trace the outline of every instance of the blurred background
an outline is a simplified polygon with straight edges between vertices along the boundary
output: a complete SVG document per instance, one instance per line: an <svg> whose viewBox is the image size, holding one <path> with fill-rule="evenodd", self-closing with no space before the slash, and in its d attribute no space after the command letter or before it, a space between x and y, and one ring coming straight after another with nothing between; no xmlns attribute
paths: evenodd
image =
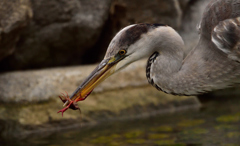
<svg viewBox="0 0 240 146"><path fill-rule="evenodd" d="M109 43L113 37L121 28L134 23L161 23L169 25L178 30L191 30L190 32L197 34L196 26L200 19L202 10L204 7L204 2L198 7L192 8L192 6L199 2L196 0L157 0L149 1L105 0L53 0L49 1L45 0L17 0L11 1L5 0L1 0L1 18L0 61L0 68L1 72L17 70L24 70L75 65L96 63L102 59L104 55ZM194 15L191 9L198 11Z"/></svg>
<svg viewBox="0 0 240 146"><path fill-rule="evenodd" d="M63 117L55 112L62 108L62 103L57 97L66 91L71 94L84 79L94 68L96 63L100 61L104 56L109 43L116 33L125 26L136 23L160 23L169 25L178 31L185 42L186 48L186 54L195 46L198 40L198 32L196 27L209 0L84 0L0 0L0 7L0 138L0 142L5 145L93 145L167 145L178 144L182 145L195 144L239 144L240 135L239 130L240 118L238 97L238 89L225 90L203 95L199 98L195 97L184 97L167 95L156 90L148 84L145 75L146 60L138 62L123 70L115 76L111 77L101 84L87 100L79 104L82 112L68 110Z"/></svg>

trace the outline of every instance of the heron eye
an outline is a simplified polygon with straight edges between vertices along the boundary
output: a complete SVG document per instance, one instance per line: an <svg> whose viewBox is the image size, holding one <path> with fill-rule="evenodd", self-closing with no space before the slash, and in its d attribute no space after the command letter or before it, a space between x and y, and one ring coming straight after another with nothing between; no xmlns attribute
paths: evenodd
<svg viewBox="0 0 240 146"><path fill-rule="evenodd" d="M121 50L117 53L120 55L125 55L126 54L126 50Z"/></svg>

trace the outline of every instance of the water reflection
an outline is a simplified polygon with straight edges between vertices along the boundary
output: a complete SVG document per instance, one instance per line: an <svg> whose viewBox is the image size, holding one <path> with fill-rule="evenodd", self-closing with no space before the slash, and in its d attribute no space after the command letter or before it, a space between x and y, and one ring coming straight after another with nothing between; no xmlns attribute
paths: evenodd
<svg viewBox="0 0 240 146"><path fill-rule="evenodd" d="M22 142L18 142L18 145L72 145L70 146L88 145L92 146L99 145L110 145L114 146L123 145L127 146L130 145L198 145L240 145L240 99L235 98L233 99L220 99L217 101L211 101L205 104L203 109L199 111L190 111L166 115L161 115L145 119L139 119L128 121L120 121L116 122L102 123L96 126L81 128L63 132L56 133L46 138L40 139L36 138Z"/></svg>

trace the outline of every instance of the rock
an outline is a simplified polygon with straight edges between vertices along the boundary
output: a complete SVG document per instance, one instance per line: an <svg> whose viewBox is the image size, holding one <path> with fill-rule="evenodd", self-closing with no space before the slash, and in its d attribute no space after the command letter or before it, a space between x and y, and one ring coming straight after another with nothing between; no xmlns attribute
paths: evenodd
<svg viewBox="0 0 240 146"><path fill-rule="evenodd" d="M16 44L19 38L20 33L26 26L29 20L31 19L32 15L32 11L29 0L1 0L0 3L0 61L14 52Z"/></svg>
<svg viewBox="0 0 240 146"><path fill-rule="evenodd" d="M191 0L154 0L150 1L144 0L134 0L130 1L124 0L101 0L103 1L91 0L87 1L83 0L31 0L33 13L33 17L26 30L22 34L16 48L17 51L12 55L0 62L0 71L40 68L81 64L93 63L101 60L112 37L122 28L130 24L143 22L148 23L162 23L167 24L177 29L181 29L183 14L193 12L189 10L189 5L193 3ZM136 3L144 3L144 5L136 5ZM109 21L107 21L108 15L110 15ZM189 33L189 28L185 31ZM183 26L184 30L188 27ZM194 14L198 12L197 8Z"/></svg>
<svg viewBox="0 0 240 146"><path fill-rule="evenodd" d="M181 25L182 12L179 1L177 0L150 0L152 1L144 0L130 0L132 1L124 0L114 0L112 5L111 8L111 18L113 22L113 27L114 29L118 29L133 23L158 23L167 24L175 28L179 28ZM183 6L187 2L183 1L185 2L181 2ZM138 5L135 4L138 3Z"/></svg>
<svg viewBox="0 0 240 146"><path fill-rule="evenodd" d="M62 107L63 103L57 96L62 92L67 91L71 94L95 67L95 65L87 66L61 68L19 72L5 73L0 75L0 124L0 136L9 139L15 138L20 139L35 135L47 136L41 133L42 132L50 134L57 131L69 129L83 125L88 125L109 120L115 120L132 119L142 117L147 117L159 114L163 114L192 109L198 109L200 104L197 98L192 96L175 96L158 91L155 88L148 84L145 75L145 68L146 60L137 62L111 77L98 86L88 98L82 102L78 102L81 109L82 113L80 116L79 111L67 110L62 118L61 113L57 114L57 113ZM79 116L83 117L81 121Z"/></svg>
<svg viewBox="0 0 240 146"><path fill-rule="evenodd" d="M68 129L73 129L98 123L110 121L120 121L139 118L145 118L156 115L173 113L185 110L199 110L200 104L196 97L190 96L189 97L183 96L178 97L170 95L168 95L158 91L149 85L136 88L125 88L93 94L83 102L79 103L81 110L81 115L78 110L67 110L62 118L61 113L57 114L57 112L62 108L62 102L58 99L54 99L48 102L25 104L21 105L17 104L10 104L6 103L0 106L0 136L7 139L27 139L35 137L44 137L55 132L63 132Z"/></svg>
<svg viewBox="0 0 240 146"><path fill-rule="evenodd" d="M0 101L5 102L34 102L45 101L57 97L66 91L72 93L91 72L95 67L97 65L91 65L87 66L71 67L61 68L49 69L30 71L14 72L4 73L0 75ZM145 73L145 68L146 60L137 62L126 68L116 75L111 77L97 87L94 91L99 92L109 90L113 90L126 87L132 87L146 85L148 84ZM136 72L142 72L137 74ZM118 80L119 77L122 80ZM118 76L118 78L115 77Z"/></svg>
<svg viewBox="0 0 240 146"><path fill-rule="evenodd" d="M26 30L22 34L18 44L16 52L11 56L3 61L0 65L2 70L9 70L33 68L47 67L52 66L74 64L78 64L82 62L82 56L86 50L94 46L98 39L107 18L111 0L88 0L90 1L82 0L31 0L33 11L33 18Z"/></svg>
<svg viewBox="0 0 240 146"><path fill-rule="evenodd" d="M78 127L92 125L98 123L114 120L114 121L140 118L144 118L156 115L172 113L187 110L199 110L200 104L196 97L190 96L192 97L181 96L179 97L168 95L158 91L149 85L135 88L125 88L91 94L84 102L79 103L81 110L81 115L78 110L67 110L62 118L61 113L57 114L57 112L62 108L62 102L57 98L54 99L48 102L25 104L13 104L5 103L0 105L0 136L7 139L27 139L35 137L44 137L55 132L63 132L68 129L74 129Z"/></svg>
<svg viewBox="0 0 240 146"><path fill-rule="evenodd" d="M96 48L92 48L91 52L92 51L95 51L101 49L99 54L100 55L94 58L101 58L103 57L105 52L108 45L111 40L119 30L128 25L138 23L160 23L169 25L175 28L175 29L179 29L181 26L183 13L188 5L189 1L190 0L150 0L152 1L144 0L113 0L112 3L110 11L110 18L104 30L102 36L99 41ZM94 60L97 61L101 61L99 60Z"/></svg>

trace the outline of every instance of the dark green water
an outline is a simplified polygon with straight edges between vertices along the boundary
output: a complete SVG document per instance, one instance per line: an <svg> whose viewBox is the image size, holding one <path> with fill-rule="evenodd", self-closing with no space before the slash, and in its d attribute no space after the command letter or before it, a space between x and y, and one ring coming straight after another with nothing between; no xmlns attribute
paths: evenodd
<svg viewBox="0 0 240 146"><path fill-rule="evenodd" d="M124 121L117 121L99 124L95 126L80 128L72 130L59 132L51 135L45 138L29 138L27 141L15 142L11 145L48 145L52 146L65 145L77 146L82 145L113 146L152 145L176 145L180 146L189 145L219 145L236 146L240 145L240 98L229 99L231 98L224 99L220 98L203 104L203 108L198 111L186 111L184 112L158 116L149 118ZM12 143L7 142L4 144L8 145Z"/></svg>

